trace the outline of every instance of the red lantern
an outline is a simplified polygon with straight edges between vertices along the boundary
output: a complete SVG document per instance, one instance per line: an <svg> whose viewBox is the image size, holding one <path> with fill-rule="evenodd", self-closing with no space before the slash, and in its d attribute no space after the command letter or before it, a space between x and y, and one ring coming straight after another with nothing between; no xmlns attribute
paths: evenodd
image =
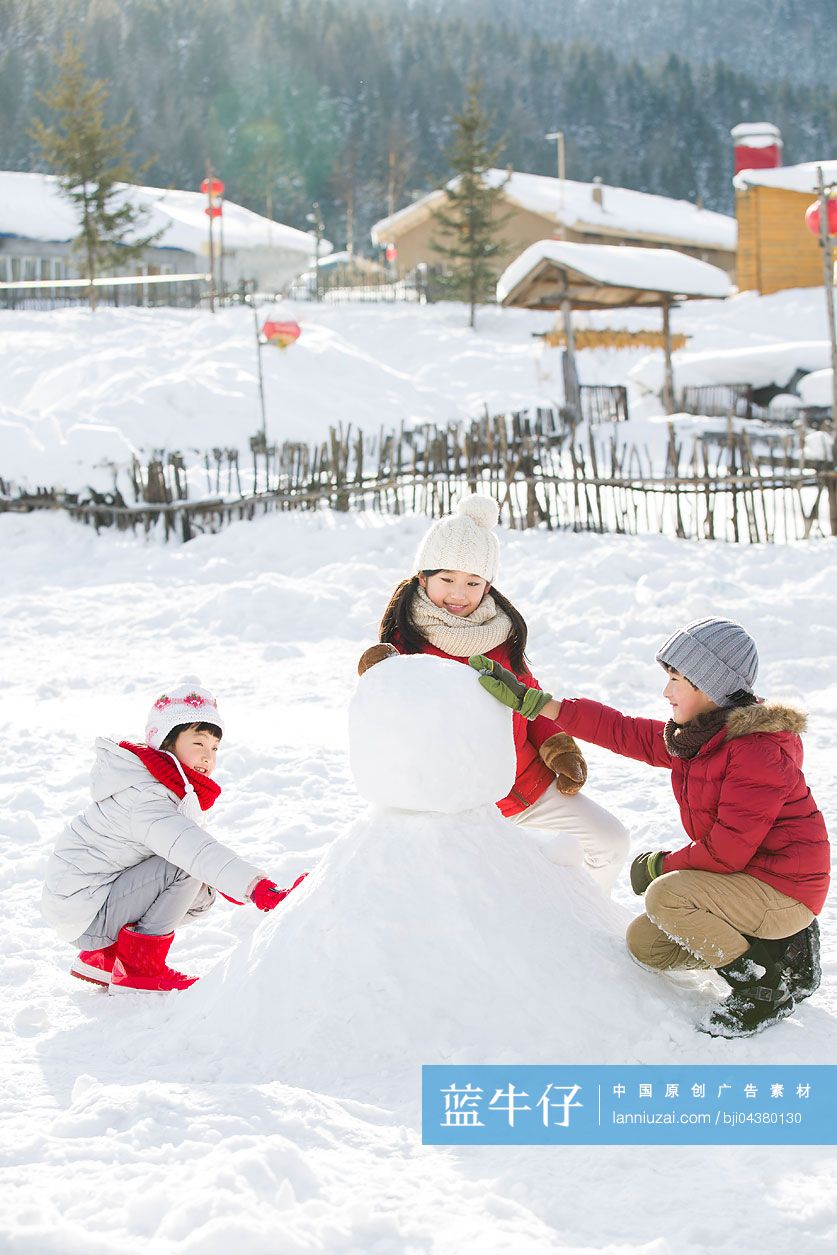
<svg viewBox="0 0 837 1255"><path fill-rule="evenodd" d="M214 198L222 196L225 188L224 182L214 177L210 179L205 178L200 185L200 191L204 194Z"/></svg>
<svg viewBox="0 0 837 1255"><path fill-rule="evenodd" d="M819 237L820 231L820 203L818 199L807 208L805 215L805 223L809 230L815 235ZM829 236L837 235L837 199L828 197L827 202L828 207L827 216L827 228Z"/></svg>
<svg viewBox="0 0 837 1255"><path fill-rule="evenodd" d="M388 263L392 263L396 261L398 252L396 244L391 242L386 245L385 252L385 259Z"/></svg>
<svg viewBox="0 0 837 1255"><path fill-rule="evenodd" d="M220 218L222 215L222 206L213 204L204 208L204 213L211 218Z"/></svg>
<svg viewBox="0 0 837 1255"><path fill-rule="evenodd" d="M301 328L296 321L276 321L266 320L262 327L262 334L267 342L279 348L284 349L297 340L301 334Z"/></svg>

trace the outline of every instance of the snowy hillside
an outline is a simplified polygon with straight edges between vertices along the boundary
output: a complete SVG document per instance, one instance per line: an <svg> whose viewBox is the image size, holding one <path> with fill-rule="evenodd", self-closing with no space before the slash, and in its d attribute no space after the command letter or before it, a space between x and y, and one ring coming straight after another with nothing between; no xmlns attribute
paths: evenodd
<svg viewBox="0 0 837 1255"><path fill-rule="evenodd" d="M161 309L0 312L0 477L24 484L110 488L113 479L107 464L126 465L134 451L181 450L191 462L213 447L236 447L246 452L260 422L253 313L239 309L210 313ZM284 352L268 347L262 350L269 439L315 441L327 436L329 426L350 423L371 434L426 420L444 423L474 415L562 401L561 353L532 336L553 326L553 315L492 308L481 310L476 333L468 330L466 312L458 305L355 305L334 307L305 304L265 307L258 318L295 316L303 329L298 343ZM690 336L686 349L675 357L675 380L682 366L682 382L727 382L753 368L748 353L800 341L824 342L827 335L822 291L811 288L763 298L747 293L728 301L694 302L673 313L673 330ZM632 418L618 433L624 440L659 450L667 433L658 396L647 390L661 387L662 354L641 349L593 350L578 354L581 383L628 384ZM578 315L576 325L661 329L659 310ZM746 354L740 362L718 361L714 376L704 358L734 349ZM787 348L781 364L793 366L795 350ZM819 367L824 346L811 361Z"/></svg>
<svg viewBox="0 0 837 1255"><path fill-rule="evenodd" d="M502 846L495 832L440 835L372 826L348 770L346 720L357 656L370 641L392 587L407 573L426 519L322 514L266 517L181 546L143 546L48 515L0 516L4 749L0 857L3 916L2 1111L0 1249L14 1255L361 1255L800 1255L827 1255L837 1232L835 1148L422 1148L418 1122L419 1065L447 1056L495 1062L506 1041L520 1062L833 1063L837 1020L837 913L832 896L823 916L824 984L792 1017L755 1038L732 1043L695 1034L692 1024L718 994L713 977L693 975L677 986L634 967L622 950L621 926L638 908L623 875L611 904L596 905L581 870L536 863L518 828ZM837 552L834 541L746 548L671 540L504 532L500 586L528 618L533 669L555 693L593 695L633 713L662 714L662 677L653 650L674 625L702 613L729 614L750 626L761 646L760 693L789 697L810 711L805 774L833 832L837 810L833 749L837 734ZM183 672L197 672L218 694L228 720L217 772L224 791L212 830L284 884L309 868L308 882L271 917L223 903L176 937L173 962L206 978L192 990L152 1004L112 999L67 977L72 952L42 924L37 904L46 855L59 825L84 804L95 734L136 735L151 694ZM666 774L591 748L588 790L630 828L633 852L678 840L678 818ZM308 340L328 344L335 312L325 310ZM121 362L134 370L124 316ZM450 974L468 974L455 998ZM95 396L95 376L76 377Z"/></svg>

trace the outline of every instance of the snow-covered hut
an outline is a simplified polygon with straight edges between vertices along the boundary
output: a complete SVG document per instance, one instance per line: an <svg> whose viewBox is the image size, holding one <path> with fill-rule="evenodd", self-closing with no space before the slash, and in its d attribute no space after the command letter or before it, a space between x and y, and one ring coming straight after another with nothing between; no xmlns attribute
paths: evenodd
<svg viewBox="0 0 837 1255"><path fill-rule="evenodd" d="M723 299L731 295L730 278L724 270L671 249L636 248L542 240L530 246L504 271L497 284L497 302L504 306L561 311L567 352L569 392L577 393L578 386L571 315L573 309L592 310L656 305L662 312L665 363L663 400L668 412L674 411L674 394L670 308L684 301L696 299ZM568 396L571 405L576 398Z"/></svg>

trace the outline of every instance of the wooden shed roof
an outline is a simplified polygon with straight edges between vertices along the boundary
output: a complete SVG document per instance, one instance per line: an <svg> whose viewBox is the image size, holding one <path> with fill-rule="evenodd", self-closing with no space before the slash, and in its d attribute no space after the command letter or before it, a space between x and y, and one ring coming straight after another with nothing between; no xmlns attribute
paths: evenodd
<svg viewBox="0 0 837 1255"><path fill-rule="evenodd" d="M501 305L540 309L557 309L567 297L575 309L601 309L637 306L657 306L676 301L727 297L732 291L728 275L722 269L673 250L586 244L543 239L530 246L504 271L497 284L497 299Z"/></svg>

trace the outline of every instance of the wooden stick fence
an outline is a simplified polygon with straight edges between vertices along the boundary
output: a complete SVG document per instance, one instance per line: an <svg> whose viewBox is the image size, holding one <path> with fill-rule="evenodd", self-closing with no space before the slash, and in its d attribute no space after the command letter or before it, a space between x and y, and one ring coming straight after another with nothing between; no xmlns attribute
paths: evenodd
<svg viewBox="0 0 837 1255"><path fill-rule="evenodd" d="M135 461L128 476L136 501L127 504L115 483L113 494L88 493L84 499L51 490L17 494L0 479L0 510L61 509L84 522L183 539L274 510L370 510L387 514L420 513L436 517L448 511L463 492L480 490L500 501L502 520L512 529L536 527L629 534L662 533L684 538L769 543L837 533L837 473L833 458L814 460L805 453L805 433L790 433L762 446L728 422L726 435L692 438L688 449L670 424L665 466L655 469L649 450L598 435L604 429L575 426L559 411L545 406L537 411L495 416L444 426L431 424L370 435L349 425L330 429L328 440L312 445L296 442L268 446L260 436L250 441L250 463L240 464L238 449L215 449L188 473L183 456L159 451L145 466Z"/></svg>

